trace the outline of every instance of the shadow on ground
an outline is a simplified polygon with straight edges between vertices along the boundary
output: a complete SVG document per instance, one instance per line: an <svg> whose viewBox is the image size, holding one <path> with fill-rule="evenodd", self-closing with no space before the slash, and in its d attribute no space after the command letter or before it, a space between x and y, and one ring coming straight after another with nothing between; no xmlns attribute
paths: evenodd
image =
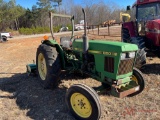
<svg viewBox="0 0 160 120"><path fill-rule="evenodd" d="M15 100L21 111L22 110L28 110L26 116L30 117L31 119L40 120L45 120L43 119L50 120L75 120L68 110L68 109L65 103L65 98L66 88L62 85L60 84L58 88L56 88L53 90L43 89L41 85L39 84L38 79L37 77L28 77L27 74L16 74L9 78L0 78L0 90L11 93L11 96L1 96L0 94L0 98L8 99L12 99ZM159 75L160 73L160 64L147 64L141 69L144 74L152 74ZM78 79L80 78L72 75L67 77L68 79L65 78L65 80ZM1 74L6 74L4 73L0 73ZM13 108L14 110L14 105Z"/></svg>
<svg viewBox="0 0 160 120"><path fill-rule="evenodd" d="M57 88L53 90L43 89L38 82L37 78L35 77L29 77L25 74L15 74L15 75L9 78L0 78L0 90L12 93L14 95L12 96L7 97L5 96L0 96L0 98L12 99L16 101L17 104L21 110L28 110L26 116L28 116L32 119L42 120L46 119L53 120L74 120L74 118L70 114L65 103L65 98L66 88Z"/></svg>
<svg viewBox="0 0 160 120"><path fill-rule="evenodd" d="M141 69L142 72L146 74L151 74L160 75L160 64L148 64L144 65Z"/></svg>

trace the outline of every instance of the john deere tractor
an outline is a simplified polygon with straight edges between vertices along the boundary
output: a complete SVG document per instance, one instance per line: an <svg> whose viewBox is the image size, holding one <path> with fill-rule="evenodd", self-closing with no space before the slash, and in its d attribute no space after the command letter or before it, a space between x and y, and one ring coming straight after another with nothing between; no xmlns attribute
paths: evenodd
<svg viewBox="0 0 160 120"><path fill-rule="evenodd" d="M141 72L137 69L133 67L134 65L137 52L138 48L137 45L127 43L119 42L108 41L96 40L88 40L86 32L86 26L84 30L84 34L81 39L74 36L74 16L63 15L50 13L50 18L51 23L50 23L53 40L49 40L46 36L37 50L36 59L36 65L32 64L27 65L27 71L30 73L37 71L38 76L41 83L44 88L54 88L58 85L59 79L58 79L61 74L61 71L64 70L71 72L76 71L89 75L93 78L102 83L101 91L107 89L110 94L121 98L127 96L133 96L138 94L143 91L144 87L144 80ZM66 103L70 111L77 119L86 120L99 120L101 113L101 107L97 92L93 89L83 84L75 84L68 89L66 95ZM54 38L52 20L54 16L59 17L66 17L71 19L73 28L71 37L61 37L59 45ZM84 15L85 27L86 25L86 17L84 9L82 9Z"/></svg>

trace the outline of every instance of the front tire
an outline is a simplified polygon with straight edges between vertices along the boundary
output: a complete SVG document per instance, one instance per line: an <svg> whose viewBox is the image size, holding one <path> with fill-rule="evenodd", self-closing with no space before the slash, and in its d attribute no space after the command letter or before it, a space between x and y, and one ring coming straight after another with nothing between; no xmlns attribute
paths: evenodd
<svg viewBox="0 0 160 120"><path fill-rule="evenodd" d="M2 36L2 41L5 42L7 41L7 37L6 36Z"/></svg>
<svg viewBox="0 0 160 120"><path fill-rule="evenodd" d="M78 84L71 86L68 90L66 94L66 103L71 113L79 120L99 120L99 119L101 115L101 110L100 101L98 96L96 92L91 88L83 84Z"/></svg>
<svg viewBox="0 0 160 120"><path fill-rule="evenodd" d="M134 96L140 93L144 90L145 86L145 82L141 71L136 68L133 68L133 74L131 79L136 82L136 84L140 86L139 90L132 94L128 95L130 97Z"/></svg>
<svg viewBox="0 0 160 120"><path fill-rule="evenodd" d="M60 62L59 55L56 50L56 48L50 46L45 44L41 44L38 48L37 50L36 59L37 70L39 78L39 80L41 84L44 88L50 88L48 89L55 88L58 84L58 78L61 68Z"/></svg>

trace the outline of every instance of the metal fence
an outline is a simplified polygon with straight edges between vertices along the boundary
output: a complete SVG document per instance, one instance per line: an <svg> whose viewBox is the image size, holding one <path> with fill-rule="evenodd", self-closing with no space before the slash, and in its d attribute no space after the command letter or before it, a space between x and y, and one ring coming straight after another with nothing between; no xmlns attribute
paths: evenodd
<svg viewBox="0 0 160 120"><path fill-rule="evenodd" d="M87 30L88 34L92 34L100 36L121 36L121 23L114 23L113 25L109 25L105 26L101 25L89 25Z"/></svg>

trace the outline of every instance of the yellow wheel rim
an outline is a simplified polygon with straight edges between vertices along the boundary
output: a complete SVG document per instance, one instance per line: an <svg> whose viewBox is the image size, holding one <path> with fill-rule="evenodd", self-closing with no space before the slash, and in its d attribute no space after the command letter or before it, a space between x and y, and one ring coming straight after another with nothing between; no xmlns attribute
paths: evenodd
<svg viewBox="0 0 160 120"><path fill-rule="evenodd" d="M76 93L72 94L70 101L71 102L71 106L77 115L78 115L83 118L87 118L91 115L92 111L92 108L90 103L88 99L83 95L79 93Z"/></svg>
<svg viewBox="0 0 160 120"><path fill-rule="evenodd" d="M131 79L136 82L137 86L138 84L138 80L133 74Z"/></svg>
<svg viewBox="0 0 160 120"><path fill-rule="evenodd" d="M47 72L46 61L43 54L41 52L38 56L38 71L40 76L42 80L45 80Z"/></svg>

